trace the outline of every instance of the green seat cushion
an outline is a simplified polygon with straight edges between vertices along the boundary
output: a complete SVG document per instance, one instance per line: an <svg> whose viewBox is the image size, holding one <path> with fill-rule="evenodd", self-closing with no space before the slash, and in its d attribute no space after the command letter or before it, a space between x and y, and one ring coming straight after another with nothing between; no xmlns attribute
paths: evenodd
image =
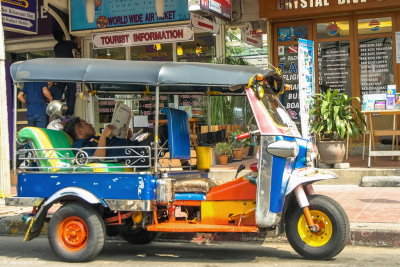
<svg viewBox="0 0 400 267"><path fill-rule="evenodd" d="M75 158L75 153L71 150L73 141L71 137L63 131L59 131L42 128L34 127L25 127L19 131L17 138L19 142L23 143L28 142L33 149L50 149L45 151L36 151L36 157L46 159L41 159L37 160L40 167L67 167L72 165L71 159L66 158ZM66 148L66 150L58 150L56 151L52 149L58 149L61 148Z"/></svg>

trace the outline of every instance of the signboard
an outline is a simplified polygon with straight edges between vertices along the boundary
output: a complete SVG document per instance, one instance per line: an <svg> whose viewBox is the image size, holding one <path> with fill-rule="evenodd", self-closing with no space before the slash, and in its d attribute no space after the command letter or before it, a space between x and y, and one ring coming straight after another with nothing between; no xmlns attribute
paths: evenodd
<svg viewBox="0 0 400 267"><path fill-rule="evenodd" d="M169 27L151 28L139 30L126 31L120 32L115 32L101 33L93 34L93 48L97 49L119 47L145 45L159 43L168 43L190 41L194 41L194 34L191 26L176 26L174 27Z"/></svg>
<svg viewBox="0 0 400 267"><path fill-rule="evenodd" d="M222 19L229 21L231 21L232 13L232 1L230 0L188 0L189 4L189 11L191 12L195 12L199 11L202 12L206 12Z"/></svg>
<svg viewBox="0 0 400 267"><path fill-rule="evenodd" d="M319 42L317 47L318 65L318 83L320 90L324 90L324 91L328 88L339 91L348 95L351 95L351 84L350 51L350 41L344 40L345 41L325 42Z"/></svg>
<svg viewBox="0 0 400 267"><path fill-rule="evenodd" d="M186 0L164 0L164 14L162 17L158 17L156 11L156 0L126 0L122 1L108 0L75 0L70 2L70 23L72 31L88 30L120 27L125 26L167 22L189 20L188 1Z"/></svg>
<svg viewBox="0 0 400 267"><path fill-rule="evenodd" d="M314 67L314 42L309 40L299 39L298 44L298 60L299 82L299 89L300 109L301 129L302 137L306 139L310 139L310 119L309 115L310 111L310 105L312 101L312 97L315 93L315 80L314 76L315 72Z"/></svg>
<svg viewBox="0 0 400 267"><path fill-rule="evenodd" d="M270 20L278 20L288 18L292 19L297 18L307 18L311 16L320 16L326 14L336 14L342 12L353 12L363 10L373 10L387 8L387 9L399 7L399 0L269 0L267 1L260 1L260 17Z"/></svg>
<svg viewBox="0 0 400 267"><path fill-rule="evenodd" d="M263 47L262 33L257 33L257 31L250 28L250 30L243 28L241 28L241 40L246 43L250 45L252 45L256 47L261 48Z"/></svg>
<svg viewBox="0 0 400 267"><path fill-rule="evenodd" d="M4 30L22 33L27 34L37 34L38 29L37 24L37 15L38 5L37 0L1 0L1 5L2 19Z"/></svg>
<svg viewBox="0 0 400 267"><path fill-rule="evenodd" d="M360 56L359 60L360 72L361 95L372 94L386 94L387 86L394 83L393 66L393 46L391 37L383 37L379 38L361 39L359 41Z"/></svg>
<svg viewBox="0 0 400 267"><path fill-rule="evenodd" d="M286 109L292 120L294 120L299 130L301 128L300 123L300 115L299 117L300 109L299 99L298 80L298 45L287 45L285 46L278 46L278 65L282 72L282 75L284 79L286 84L290 85L291 90L286 90L283 94L283 102Z"/></svg>
<svg viewBox="0 0 400 267"><path fill-rule="evenodd" d="M219 31L219 25L216 23L210 20L196 14L192 13L191 14L191 25L196 28L198 28L207 32L216 33L216 35Z"/></svg>

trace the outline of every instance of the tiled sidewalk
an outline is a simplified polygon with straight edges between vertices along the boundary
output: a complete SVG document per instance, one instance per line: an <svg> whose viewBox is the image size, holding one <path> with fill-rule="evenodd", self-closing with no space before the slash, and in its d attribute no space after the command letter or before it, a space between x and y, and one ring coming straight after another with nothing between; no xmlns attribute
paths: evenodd
<svg viewBox="0 0 400 267"><path fill-rule="evenodd" d="M382 223L400 223L400 187L361 187L354 185L315 185L314 188L316 193L327 195L340 203L345 210L351 222Z"/></svg>

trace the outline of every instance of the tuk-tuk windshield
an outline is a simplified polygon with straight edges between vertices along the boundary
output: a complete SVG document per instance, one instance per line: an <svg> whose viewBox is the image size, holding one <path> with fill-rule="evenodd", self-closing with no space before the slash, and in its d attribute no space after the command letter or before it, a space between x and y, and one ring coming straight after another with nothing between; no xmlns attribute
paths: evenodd
<svg viewBox="0 0 400 267"><path fill-rule="evenodd" d="M273 92L270 88L265 88L265 94L261 101L267 110L273 120L278 126L282 127L286 127L294 129L296 129L296 125L295 124L288 114L276 95Z"/></svg>

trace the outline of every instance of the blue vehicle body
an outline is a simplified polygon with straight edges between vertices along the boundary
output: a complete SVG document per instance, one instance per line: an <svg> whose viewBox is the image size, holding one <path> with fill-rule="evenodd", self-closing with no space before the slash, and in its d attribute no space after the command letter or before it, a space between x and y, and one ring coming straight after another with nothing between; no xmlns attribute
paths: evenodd
<svg viewBox="0 0 400 267"><path fill-rule="evenodd" d="M156 177L152 175L148 174L122 173L23 173L18 175L18 197L36 197L49 198L56 192L64 188L71 187L76 187L84 189L92 193L99 199L121 199L144 200L155 200L155 195Z"/></svg>

